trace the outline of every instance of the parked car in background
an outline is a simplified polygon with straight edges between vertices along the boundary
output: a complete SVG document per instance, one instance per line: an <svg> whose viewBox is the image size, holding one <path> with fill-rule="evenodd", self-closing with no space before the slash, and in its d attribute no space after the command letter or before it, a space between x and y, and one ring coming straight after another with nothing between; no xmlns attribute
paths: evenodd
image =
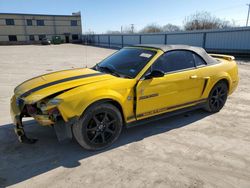
<svg viewBox="0 0 250 188"><path fill-rule="evenodd" d="M228 95L232 94L238 85L238 68L233 56L222 55L218 54L207 54L203 48L183 45L138 45L124 48L105 59L92 68L80 68L50 73L27 80L15 88L13 96L11 100L11 114L13 121L16 126L15 130L18 137L21 142L33 143L34 139L27 138L24 131L22 121L22 117L32 117L41 125L54 127L59 140L66 138L72 138L72 134L79 144L86 149L91 150L99 150L111 145L119 136L124 125L130 127L154 119L164 117L196 108L202 108L212 113L220 112L226 102Z"/></svg>
<svg viewBox="0 0 250 188"><path fill-rule="evenodd" d="M44 38L41 40L41 44L44 45L50 45L51 43L51 42L48 38Z"/></svg>
<svg viewBox="0 0 250 188"><path fill-rule="evenodd" d="M60 36L52 36L52 43L55 44L60 44L64 42L61 38Z"/></svg>

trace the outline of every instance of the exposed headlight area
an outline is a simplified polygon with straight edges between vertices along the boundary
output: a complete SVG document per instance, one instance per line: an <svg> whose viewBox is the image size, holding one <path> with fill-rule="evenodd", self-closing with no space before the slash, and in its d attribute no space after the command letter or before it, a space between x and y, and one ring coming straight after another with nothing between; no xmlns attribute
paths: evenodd
<svg viewBox="0 0 250 188"><path fill-rule="evenodd" d="M36 104L36 107L42 111L40 112L46 113L50 110L54 108L56 108L56 106L57 106L64 100L60 99L54 98L51 99L47 98L48 99L44 99L40 101L39 100Z"/></svg>
<svg viewBox="0 0 250 188"><path fill-rule="evenodd" d="M19 110L22 117L32 117L42 125L51 125L55 124L56 121L62 118L60 113L57 107L59 104L63 102L63 100L55 97L68 90L64 90L53 94L39 101L32 103L34 102L27 102L21 98L19 98L13 97L13 98L15 105Z"/></svg>
<svg viewBox="0 0 250 188"><path fill-rule="evenodd" d="M61 116L60 112L59 111L56 106L62 102L62 100L60 99L52 99L46 98L34 104L27 104L21 103L25 106L24 107L22 111L23 117L32 117L42 125L53 125Z"/></svg>
<svg viewBox="0 0 250 188"><path fill-rule="evenodd" d="M47 110L47 108L48 104L47 106L48 100L43 100L38 102L37 103L36 105L37 107L38 108L43 112L46 112Z"/></svg>
<svg viewBox="0 0 250 188"><path fill-rule="evenodd" d="M55 106L61 103L63 100L58 98L54 98L48 101L48 106L52 106L50 105Z"/></svg>

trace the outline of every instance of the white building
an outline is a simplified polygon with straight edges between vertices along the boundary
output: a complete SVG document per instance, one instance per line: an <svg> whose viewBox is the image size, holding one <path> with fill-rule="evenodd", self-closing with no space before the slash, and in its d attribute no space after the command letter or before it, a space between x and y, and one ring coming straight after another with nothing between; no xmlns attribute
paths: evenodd
<svg viewBox="0 0 250 188"><path fill-rule="evenodd" d="M78 13L72 13L72 15L52 15L34 14L4 13L0 13L0 44L17 44L36 43L45 38L52 39L53 36L60 36L65 43L74 42L80 42L82 33L81 20L81 16L80 12Z"/></svg>

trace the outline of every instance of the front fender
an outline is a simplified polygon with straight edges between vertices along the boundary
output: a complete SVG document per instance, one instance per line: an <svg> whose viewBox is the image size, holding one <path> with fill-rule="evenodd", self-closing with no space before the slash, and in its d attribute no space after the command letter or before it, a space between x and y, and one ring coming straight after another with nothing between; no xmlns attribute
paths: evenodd
<svg viewBox="0 0 250 188"><path fill-rule="evenodd" d="M63 101L62 103L58 105L58 108L64 120L67 122L70 118L75 117L80 117L87 108L92 104L96 102L104 99L108 99L116 102L120 104L124 117L127 117L128 115L133 113L133 100L127 100L129 96L133 95L131 89L124 88L115 90L113 89L106 88L98 89L94 87L88 87L84 86L82 87L73 89L57 97L62 99Z"/></svg>

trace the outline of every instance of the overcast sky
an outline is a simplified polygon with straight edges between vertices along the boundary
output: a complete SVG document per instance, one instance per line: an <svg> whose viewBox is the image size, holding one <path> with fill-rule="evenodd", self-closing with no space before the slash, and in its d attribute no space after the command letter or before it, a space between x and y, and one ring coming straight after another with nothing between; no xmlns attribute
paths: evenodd
<svg viewBox="0 0 250 188"><path fill-rule="evenodd" d="M96 33L103 33L109 30L120 30L121 26L125 27L134 24L136 30L139 30L148 24L155 23L162 25L170 23L182 26L185 17L198 11L207 11L218 17L229 21L234 20L237 25L245 26L248 8L246 4L250 2L250 0L181 0L177 1L163 0L0 0L0 13L28 13L51 14L70 14L73 12L81 11L82 17L83 32L92 31Z"/></svg>

